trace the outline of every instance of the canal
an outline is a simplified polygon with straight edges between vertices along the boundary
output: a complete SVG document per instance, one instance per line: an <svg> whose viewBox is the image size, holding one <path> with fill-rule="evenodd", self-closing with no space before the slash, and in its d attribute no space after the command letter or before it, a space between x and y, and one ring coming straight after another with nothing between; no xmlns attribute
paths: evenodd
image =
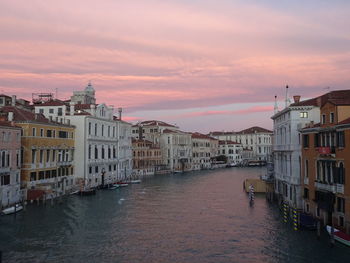
<svg viewBox="0 0 350 263"><path fill-rule="evenodd" d="M170 262L201 262L250 262L350 262L350 249L338 243L334 248L330 248L327 236L324 232L319 242L314 232L293 230L291 224L283 223L282 217L277 207L266 202L265 197L257 195L253 206L249 206L247 196L242 190L242 183L245 178L257 177L265 172L262 168L232 168L173 175L158 176L145 180L140 184L113 190L99 190L96 196L81 197L71 196L63 200L61 204L49 205L28 205L26 210L14 216L0 216L0 249L3 254L3 262L124 262L129 263L144 262L148 263L159 262L163 263Z"/></svg>

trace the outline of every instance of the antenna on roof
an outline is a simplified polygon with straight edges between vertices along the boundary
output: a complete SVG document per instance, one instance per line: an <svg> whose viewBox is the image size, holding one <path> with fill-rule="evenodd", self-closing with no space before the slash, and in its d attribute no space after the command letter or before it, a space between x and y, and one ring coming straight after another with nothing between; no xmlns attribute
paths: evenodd
<svg viewBox="0 0 350 263"><path fill-rule="evenodd" d="M275 115L278 111L277 97L277 95L275 95L275 99L274 110Z"/></svg>

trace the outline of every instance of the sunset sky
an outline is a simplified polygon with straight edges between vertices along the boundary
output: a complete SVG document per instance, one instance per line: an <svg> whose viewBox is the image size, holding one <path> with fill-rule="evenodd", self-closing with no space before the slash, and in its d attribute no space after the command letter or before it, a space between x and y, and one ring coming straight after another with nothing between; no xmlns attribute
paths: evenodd
<svg viewBox="0 0 350 263"><path fill-rule="evenodd" d="M273 99L277 94L281 108L286 84L290 85L290 94L308 98L333 90L350 88L350 1L298 0L240 0L114 0L34 1L0 0L0 92L30 99L33 92L58 92L58 99L68 99L74 90L83 90L90 79L95 88L98 101L124 108L124 117L131 122L149 119L157 119L178 125L185 131L239 130L255 125L272 128Z"/></svg>

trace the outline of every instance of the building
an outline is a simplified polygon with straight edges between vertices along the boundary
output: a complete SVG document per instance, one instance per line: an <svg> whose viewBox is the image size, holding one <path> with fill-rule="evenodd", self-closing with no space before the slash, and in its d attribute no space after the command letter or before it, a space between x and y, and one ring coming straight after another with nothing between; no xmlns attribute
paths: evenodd
<svg viewBox="0 0 350 263"><path fill-rule="evenodd" d="M154 175L159 168L162 164L162 157L160 147L149 141L145 140L132 139L133 161L133 166L132 164L133 172L132 172L133 176L142 177L150 175Z"/></svg>
<svg viewBox="0 0 350 263"><path fill-rule="evenodd" d="M6 106L1 109L1 118L9 121L13 121L17 126L21 127L22 132L21 141L21 160L22 164L21 173L21 187L24 188L34 190L34 189L43 191L40 197L47 198L56 197L65 193L73 188L75 184L74 176L75 172L74 167L74 149L75 127L67 123L60 123L52 121L46 118L41 114L36 114L30 111L20 108L12 106Z"/></svg>
<svg viewBox="0 0 350 263"><path fill-rule="evenodd" d="M213 157L217 156L217 147L213 153L213 143L215 146L215 144L217 140L207 135L205 135L197 132L195 133L191 133L192 145L192 170L196 170L209 169L211 168L212 164Z"/></svg>
<svg viewBox="0 0 350 263"><path fill-rule="evenodd" d="M280 201L288 203L290 207L301 208L301 185L300 178L301 156L301 149L299 128L301 128L311 121L318 122L319 120L319 108L315 99L300 101L300 96L294 96L295 101L291 105L287 96L284 110L278 111L277 101L275 107L275 112L272 117L274 134L273 149L274 175L275 179L275 193L277 193Z"/></svg>
<svg viewBox="0 0 350 263"><path fill-rule="evenodd" d="M20 173L21 159L20 161L21 153L21 127L15 126L13 122L0 121L0 212L2 209L2 207L10 206L21 201L22 197L20 190Z"/></svg>
<svg viewBox="0 0 350 263"><path fill-rule="evenodd" d="M350 170L350 90L341 90L339 91L333 91L314 99L320 107L320 123L310 122L307 127L301 129L302 137L302 159L301 163L302 171L301 181L302 186L303 210L308 213L321 220L324 224L333 225L349 234L350 232L350 173L347 172Z"/></svg>
<svg viewBox="0 0 350 263"><path fill-rule="evenodd" d="M236 166L242 164L243 160L243 148L242 144L236 142L230 141L219 141L219 155L223 155L227 157L227 164L231 165L232 166Z"/></svg>
<svg viewBox="0 0 350 263"><path fill-rule="evenodd" d="M78 180L81 187L96 187L108 184L130 177L132 170L131 128L131 124L121 120L121 109L119 109L119 118L114 116L114 108L103 103L96 104L95 93L96 92L90 82L87 87L82 91L75 91L72 97L71 101L64 101L54 100L35 105L35 112L41 113L53 120L58 120L67 121L76 126L75 155L76 167L76 171L75 175Z"/></svg>
<svg viewBox="0 0 350 263"><path fill-rule="evenodd" d="M211 132L209 135L219 140L224 141L231 141L236 142L242 145L246 149L252 150L251 157L251 159L243 159L244 162L253 161L267 161L268 157L271 153L272 142L272 138L273 132L269 130L259 127L255 126L250 128L242 130L238 132Z"/></svg>
<svg viewBox="0 0 350 263"><path fill-rule="evenodd" d="M192 141L191 134L179 130L165 129L162 132L160 139L160 146L162 154L163 159L163 163L167 165L168 168L172 171L182 172L186 171L190 171L192 168Z"/></svg>

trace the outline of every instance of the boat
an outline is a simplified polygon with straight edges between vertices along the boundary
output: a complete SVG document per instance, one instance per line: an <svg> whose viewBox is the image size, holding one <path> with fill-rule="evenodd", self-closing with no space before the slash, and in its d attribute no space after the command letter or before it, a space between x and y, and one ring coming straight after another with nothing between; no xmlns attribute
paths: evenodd
<svg viewBox="0 0 350 263"><path fill-rule="evenodd" d="M120 181L119 180L116 184L120 187L128 186L128 183L126 182Z"/></svg>
<svg viewBox="0 0 350 263"><path fill-rule="evenodd" d="M79 193L80 191L81 190L76 190L72 192L71 191L70 195L74 195Z"/></svg>
<svg viewBox="0 0 350 263"><path fill-rule="evenodd" d="M347 234L335 228L334 229L334 239L339 242L348 246L350 246L350 235ZM326 228L327 232L331 235L331 226L327 225Z"/></svg>
<svg viewBox="0 0 350 263"><path fill-rule="evenodd" d="M137 184L141 183L141 180L139 179L135 179L137 180L132 180L131 179L130 184Z"/></svg>
<svg viewBox="0 0 350 263"><path fill-rule="evenodd" d="M112 186L111 185L108 189L107 187L108 190L113 190L118 188L119 186L120 185L116 184Z"/></svg>
<svg viewBox="0 0 350 263"><path fill-rule="evenodd" d="M16 205L9 207L3 210L2 211L3 214L6 215L7 215L19 212L19 211L23 210L23 206L20 204L16 204Z"/></svg>

